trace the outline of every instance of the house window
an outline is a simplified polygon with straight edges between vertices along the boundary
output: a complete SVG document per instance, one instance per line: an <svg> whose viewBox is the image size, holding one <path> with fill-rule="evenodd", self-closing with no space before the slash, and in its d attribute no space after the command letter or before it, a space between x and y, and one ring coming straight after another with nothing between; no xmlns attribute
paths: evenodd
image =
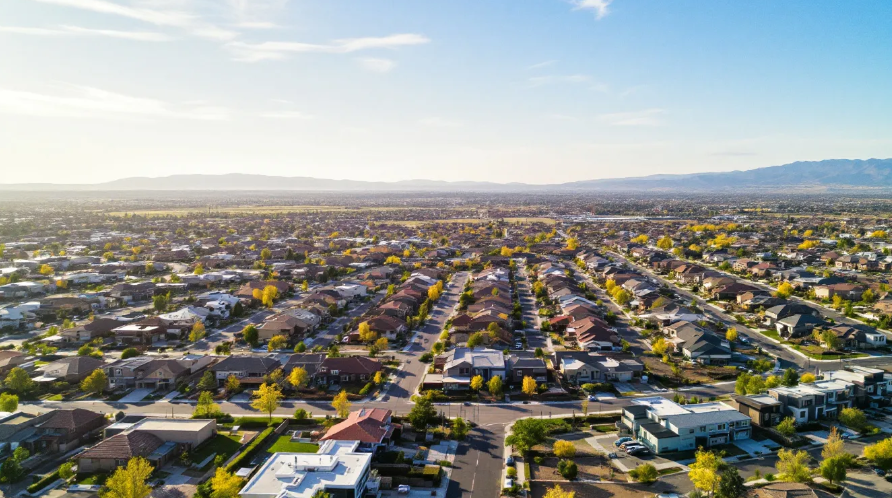
<svg viewBox="0 0 892 498"><path fill-rule="evenodd" d="M706 426L702 426L699 428L699 432L705 432L706 430Z"/></svg>

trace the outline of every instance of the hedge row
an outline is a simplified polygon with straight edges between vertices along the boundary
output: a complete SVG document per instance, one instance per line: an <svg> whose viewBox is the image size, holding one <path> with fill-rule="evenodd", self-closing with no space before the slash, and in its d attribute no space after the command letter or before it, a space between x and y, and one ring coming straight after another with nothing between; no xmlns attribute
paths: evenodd
<svg viewBox="0 0 892 498"><path fill-rule="evenodd" d="M226 470L230 472L238 468L243 461L248 460L255 454L266 439L274 432L274 428L270 427L266 429L259 435L232 461L226 466Z"/></svg>
<svg viewBox="0 0 892 498"><path fill-rule="evenodd" d="M359 392L359 395L364 396L368 394L374 387L376 385L372 382L368 382Z"/></svg>
<svg viewBox="0 0 892 498"><path fill-rule="evenodd" d="M30 493L40 490L47 486L56 480L60 478L59 471L58 467L54 472L46 475L28 487L27 490Z"/></svg>

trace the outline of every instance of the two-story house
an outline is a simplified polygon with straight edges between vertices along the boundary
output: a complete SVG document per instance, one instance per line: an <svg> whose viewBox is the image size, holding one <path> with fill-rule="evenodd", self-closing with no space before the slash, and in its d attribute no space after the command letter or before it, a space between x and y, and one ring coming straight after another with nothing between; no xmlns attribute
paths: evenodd
<svg viewBox="0 0 892 498"><path fill-rule="evenodd" d="M381 363L376 360L367 357L352 356L348 357L326 358L319 366L314 377L316 383L322 385L334 385L348 383L364 383L368 382L374 378L375 374L383 369Z"/></svg>
<svg viewBox="0 0 892 498"><path fill-rule="evenodd" d="M503 352L491 349L472 350L468 348L456 348L446 353L443 371L443 380L444 390L469 389L471 378L480 375L485 382L495 376L505 379L507 374L507 367Z"/></svg>
<svg viewBox="0 0 892 498"><path fill-rule="evenodd" d="M849 383L853 385L854 402L856 406L867 408L878 408L892 405L892 375L887 374L884 370L862 366L855 366L849 365L843 370L824 372L824 378Z"/></svg>
<svg viewBox="0 0 892 498"><path fill-rule="evenodd" d="M782 403L773 397L765 394L739 396L735 398L738 404L738 411L751 419L755 425L762 427L771 427L776 425L782 420Z"/></svg>
<svg viewBox="0 0 892 498"><path fill-rule="evenodd" d="M853 406L854 398L854 385L847 382L836 380L823 380L807 384L802 384L792 387L776 387L768 390L769 395L781 402L783 407L782 417L792 416L797 423L805 423L827 418L835 418L843 408L849 408Z"/></svg>
<svg viewBox="0 0 892 498"><path fill-rule="evenodd" d="M223 360L211 366L210 369L214 374L218 384L222 386L230 376L235 376L243 384L262 384L265 377L281 366L281 364L275 357L269 356L260 357L252 356L240 356L234 355L227 357Z"/></svg>

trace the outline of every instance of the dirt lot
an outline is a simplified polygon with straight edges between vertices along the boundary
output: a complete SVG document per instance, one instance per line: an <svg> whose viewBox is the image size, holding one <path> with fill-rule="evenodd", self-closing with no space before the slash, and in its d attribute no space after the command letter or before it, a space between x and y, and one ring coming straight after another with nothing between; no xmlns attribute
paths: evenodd
<svg viewBox="0 0 892 498"><path fill-rule="evenodd" d="M658 482L652 485L630 484L605 484L570 482L555 483L551 482L532 482L530 495L534 498L543 497L548 490L558 484L566 491L575 491L575 498L651 498L657 493L674 490L671 486Z"/></svg>
<svg viewBox="0 0 892 498"><path fill-rule="evenodd" d="M578 469L578 479L583 480L601 479L606 480L625 480L624 474L613 468L606 457L598 456L577 456L572 459L577 465ZM563 478L557 470L557 466L559 461L558 457L546 457L541 465L534 462L530 462L530 469L534 480L540 479L545 480L561 480Z"/></svg>
<svg viewBox="0 0 892 498"><path fill-rule="evenodd" d="M737 377L738 371L732 367L709 366L699 365L694 366L688 365L682 365L683 377L693 383L709 383L727 380L731 380ZM670 365L662 362L660 358L652 356L641 356L640 358L645 364L648 370L653 374L660 377L664 380L664 385L668 384L674 385L674 378Z"/></svg>

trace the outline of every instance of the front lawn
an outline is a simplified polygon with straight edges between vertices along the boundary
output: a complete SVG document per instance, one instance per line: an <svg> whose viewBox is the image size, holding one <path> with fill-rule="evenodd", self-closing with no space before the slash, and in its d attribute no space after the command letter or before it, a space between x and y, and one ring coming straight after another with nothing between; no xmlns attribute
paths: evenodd
<svg viewBox="0 0 892 498"><path fill-rule="evenodd" d="M211 454L222 455L225 461L241 447L241 436L218 433L215 437L206 442L203 446L200 447L191 454L191 460L196 463L200 463L209 457Z"/></svg>
<svg viewBox="0 0 892 498"><path fill-rule="evenodd" d="M319 448L318 444L298 442L292 442L290 436L284 435L279 437L267 451L269 453L285 452L304 453L316 453Z"/></svg>
<svg viewBox="0 0 892 498"><path fill-rule="evenodd" d="M75 479L75 484L82 485L103 485L108 478L108 474L102 473L85 473L83 474L78 474Z"/></svg>

